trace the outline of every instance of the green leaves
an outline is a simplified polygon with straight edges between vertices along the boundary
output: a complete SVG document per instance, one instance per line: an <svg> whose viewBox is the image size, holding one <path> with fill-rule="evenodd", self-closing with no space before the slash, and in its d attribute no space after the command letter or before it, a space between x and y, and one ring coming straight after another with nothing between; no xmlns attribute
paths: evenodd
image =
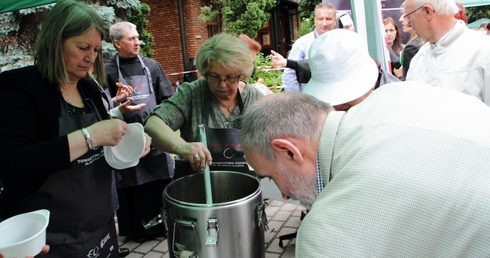
<svg viewBox="0 0 490 258"><path fill-rule="evenodd" d="M269 19L270 15L269 11L276 6L276 0L217 0L208 2L207 6L201 7L200 19L204 21L215 21L220 14L223 21L224 29L227 33L234 34L245 34L253 38L257 37L257 33Z"/></svg>
<svg viewBox="0 0 490 258"><path fill-rule="evenodd" d="M470 23L477 20L481 18L486 18L490 17L490 5L482 6L470 7L466 8L466 10L468 19L468 23Z"/></svg>
<svg viewBox="0 0 490 258"><path fill-rule="evenodd" d="M20 10L15 12L0 14L0 24L4 25L0 30L0 65L4 71L32 64L33 60L32 51L38 31L47 12L51 9L54 4L39 6ZM146 17L150 12L150 7L139 0L83 0L84 3L90 4L106 23L108 27L113 24L116 20L127 20L137 25L141 40L145 42L140 51L142 55L150 57L153 53L153 37L146 29L149 23ZM104 58L109 58L117 52L109 41L103 43Z"/></svg>
<svg viewBox="0 0 490 258"><path fill-rule="evenodd" d="M263 78L265 86L280 86L282 83L282 70L271 70L266 68L272 68L273 64L272 59L271 61L270 55L264 56L264 53L258 53L254 62L255 71L252 75L249 80L250 83L256 83L259 78ZM272 90L275 92L282 91L282 88L277 90Z"/></svg>

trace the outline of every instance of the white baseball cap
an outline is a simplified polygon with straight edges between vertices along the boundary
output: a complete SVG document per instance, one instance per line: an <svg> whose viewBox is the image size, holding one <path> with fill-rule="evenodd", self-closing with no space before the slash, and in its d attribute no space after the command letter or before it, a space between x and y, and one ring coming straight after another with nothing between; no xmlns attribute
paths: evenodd
<svg viewBox="0 0 490 258"><path fill-rule="evenodd" d="M309 51L309 63L311 71L311 78L303 92L313 96L333 106L346 103L361 97L374 87L379 73L378 68L374 60L370 57L365 39L358 34L352 31L343 29L335 29L324 33L314 40Z"/></svg>

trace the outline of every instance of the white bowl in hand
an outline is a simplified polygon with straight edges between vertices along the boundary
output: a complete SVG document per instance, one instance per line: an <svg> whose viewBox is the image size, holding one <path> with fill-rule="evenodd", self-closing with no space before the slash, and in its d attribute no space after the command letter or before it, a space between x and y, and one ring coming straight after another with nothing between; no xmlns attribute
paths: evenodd
<svg viewBox="0 0 490 258"><path fill-rule="evenodd" d="M49 223L50 211L43 209L35 211L21 214L12 217L0 223L0 253L7 258L33 256L39 254L46 243L46 229Z"/></svg>
<svg viewBox="0 0 490 258"><path fill-rule="evenodd" d="M104 146L105 158L109 165L114 168L119 169L135 166L138 164L140 158L144 151L146 143L146 139L143 126L139 123L130 123L126 132L120 141L117 145L112 147Z"/></svg>
<svg viewBox="0 0 490 258"><path fill-rule="evenodd" d="M112 167L112 168L120 170L135 166L139 164L139 159L136 160L132 162L124 162L120 160L115 157L112 151L112 147L108 146L104 146L104 154L106 162Z"/></svg>

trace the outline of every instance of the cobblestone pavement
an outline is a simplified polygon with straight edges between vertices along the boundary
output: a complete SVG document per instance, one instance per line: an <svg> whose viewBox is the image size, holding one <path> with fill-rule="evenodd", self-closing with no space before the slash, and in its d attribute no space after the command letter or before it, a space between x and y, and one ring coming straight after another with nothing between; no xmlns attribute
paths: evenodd
<svg viewBox="0 0 490 258"><path fill-rule="evenodd" d="M295 239L285 240L283 242L283 247L280 247L279 242L279 237L286 234L295 233L301 221L301 214L305 209L304 207L291 203L273 200L266 202L270 204L266 207L266 213L268 220L269 229L265 234L266 253L265 258L294 258L295 244ZM129 248L131 252L126 258L169 258L167 238L159 238L141 243L137 243L133 241L127 241L121 236L119 240L121 247Z"/></svg>

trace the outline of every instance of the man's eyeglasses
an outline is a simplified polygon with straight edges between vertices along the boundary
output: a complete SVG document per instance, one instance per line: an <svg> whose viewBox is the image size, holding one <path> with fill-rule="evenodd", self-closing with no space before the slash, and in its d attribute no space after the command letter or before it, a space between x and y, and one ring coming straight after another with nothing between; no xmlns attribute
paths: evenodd
<svg viewBox="0 0 490 258"><path fill-rule="evenodd" d="M221 77L217 75L213 74L206 74L206 80L207 80L209 84L213 84L214 85L218 84L222 81L229 85L233 84L239 81L241 75L228 75L224 78L226 79L221 79Z"/></svg>
<svg viewBox="0 0 490 258"><path fill-rule="evenodd" d="M407 19L408 20L410 19L410 15L414 13L423 7L423 5L410 12L404 15L403 14L403 18Z"/></svg>

